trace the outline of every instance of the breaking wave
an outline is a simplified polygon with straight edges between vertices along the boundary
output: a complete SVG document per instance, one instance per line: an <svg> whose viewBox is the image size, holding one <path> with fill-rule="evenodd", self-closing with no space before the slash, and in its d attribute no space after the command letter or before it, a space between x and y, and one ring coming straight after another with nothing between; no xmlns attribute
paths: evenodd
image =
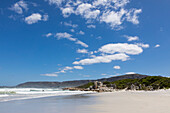
<svg viewBox="0 0 170 113"><path fill-rule="evenodd" d="M28 99L37 98L52 96L56 96L69 95L74 95L83 94L92 93L94 92L78 91L64 91L60 89L41 88L0 88L0 102L2 102L16 100Z"/></svg>

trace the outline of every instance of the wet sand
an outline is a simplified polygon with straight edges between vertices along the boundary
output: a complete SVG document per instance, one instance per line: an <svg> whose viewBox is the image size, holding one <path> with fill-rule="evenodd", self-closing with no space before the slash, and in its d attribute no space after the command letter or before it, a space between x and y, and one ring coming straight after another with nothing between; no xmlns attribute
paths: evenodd
<svg viewBox="0 0 170 113"><path fill-rule="evenodd" d="M5 102L0 102L0 113L169 113L170 111L170 90L166 90L168 91L161 91L147 92L141 91L143 92L134 92L130 91L126 92L124 91L107 93L87 94L80 95L66 96L59 96L40 98L35 99L21 100Z"/></svg>

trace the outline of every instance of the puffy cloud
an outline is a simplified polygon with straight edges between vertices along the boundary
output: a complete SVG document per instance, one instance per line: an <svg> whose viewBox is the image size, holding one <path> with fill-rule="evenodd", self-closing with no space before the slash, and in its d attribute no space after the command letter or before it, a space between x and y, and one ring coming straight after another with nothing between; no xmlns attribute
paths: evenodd
<svg viewBox="0 0 170 113"><path fill-rule="evenodd" d="M93 19L98 18L96 17L100 14L100 10L95 9L97 10L93 9L92 11L93 6L91 4L87 3L83 3L79 5L76 10L76 14L79 14L83 16L84 18L89 19Z"/></svg>
<svg viewBox="0 0 170 113"><path fill-rule="evenodd" d="M87 22L94 22L96 21L103 22L110 25L111 27L112 28L118 30L123 27L121 26L124 21L126 21L130 22L134 24L138 24L139 22L138 17L139 19L138 14L142 12L142 10L141 9L129 8L127 9L125 6L131 1L129 0L94 0L90 1L74 0L67 0L69 1L61 0L48 0L50 4L56 4L62 12L63 16L65 17L69 17L71 13L72 14L79 15L87 20Z"/></svg>
<svg viewBox="0 0 170 113"><path fill-rule="evenodd" d="M85 69L81 66L74 66L74 69L80 69L78 70Z"/></svg>
<svg viewBox="0 0 170 113"><path fill-rule="evenodd" d="M137 43L135 44L143 48L149 48L149 44Z"/></svg>
<svg viewBox="0 0 170 113"><path fill-rule="evenodd" d="M96 6L103 5L107 5L108 4L108 0L97 0L93 2L93 5Z"/></svg>
<svg viewBox="0 0 170 113"><path fill-rule="evenodd" d="M55 4L59 6L60 5L61 5L63 1L66 1L64 0L44 0L49 2L49 4Z"/></svg>
<svg viewBox="0 0 170 113"><path fill-rule="evenodd" d="M74 13L74 11L72 7L69 7L65 8L61 8L62 12L62 13L65 18L68 17L73 13Z"/></svg>
<svg viewBox="0 0 170 113"><path fill-rule="evenodd" d="M88 50L86 49L79 49L78 48L77 53L88 53Z"/></svg>
<svg viewBox="0 0 170 113"><path fill-rule="evenodd" d="M129 0L113 0L114 4L115 2L114 8L116 9L124 7L124 6L130 2Z"/></svg>
<svg viewBox="0 0 170 113"><path fill-rule="evenodd" d="M137 36L129 36L125 35L123 36L129 40L127 41L135 41L139 40L139 37Z"/></svg>
<svg viewBox="0 0 170 113"><path fill-rule="evenodd" d="M56 33L56 36L59 40L64 38L70 40L70 41L74 41L75 43L80 45L84 47L88 47L89 46L85 43L75 38L72 38L72 35L68 33L64 32L65 33Z"/></svg>
<svg viewBox="0 0 170 113"><path fill-rule="evenodd" d="M101 18L100 16L100 21L103 22L110 24L111 27L114 28L122 24L123 20L123 15L127 12L123 9L121 9L121 10L116 12L114 11L108 11L102 14Z"/></svg>
<svg viewBox="0 0 170 113"><path fill-rule="evenodd" d="M143 51L142 47L139 46L135 44L121 43L118 43L114 44L107 44L99 48L98 51L91 52L93 53L91 54L99 53L100 55L98 56L94 55L90 55L90 58L88 58L82 59L78 61L74 61L73 64L78 65L88 65L98 63L109 63L116 60L125 61L131 59L129 58L131 57L126 54L133 55L137 55L142 53ZM117 69L116 68L118 69L120 67L116 66L113 68Z"/></svg>
<svg viewBox="0 0 170 113"><path fill-rule="evenodd" d="M115 66L112 68L116 69L120 69L120 66Z"/></svg>
<svg viewBox="0 0 170 113"><path fill-rule="evenodd" d="M126 14L127 16L127 21L132 22L134 24L139 24L138 16L137 15L143 11L140 9L132 9Z"/></svg>
<svg viewBox="0 0 170 113"><path fill-rule="evenodd" d="M36 23L42 19L42 17L39 13L35 13L25 18L25 22L28 24L31 24Z"/></svg>
<svg viewBox="0 0 170 113"><path fill-rule="evenodd" d="M28 6L26 2L22 0L20 0L20 1L11 6L9 9L16 12L16 13L21 14L23 13L23 9L26 10L28 10Z"/></svg>
<svg viewBox="0 0 170 113"><path fill-rule="evenodd" d="M59 76L58 75L54 73L50 73L48 74L40 74L43 76L55 77Z"/></svg>
<svg viewBox="0 0 170 113"><path fill-rule="evenodd" d="M156 48L160 47L160 45L158 44L156 44L155 47Z"/></svg>
<svg viewBox="0 0 170 113"><path fill-rule="evenodd" d="M143 49L137 45L135 44L122 43L118 43L116 44L109 44L105 45L100 48L99 49L100 52L105 53L113 54L117 52L120 53L124 53L132 55L136 55L142 53L143 51Z"/></svg>
<svg viewBox="0 0 170 113"><path fill-rule="evenodd" d="M87 28L96 28L96 26L94 25L88 25Z"/></svg>
<svg viewBox="0 0 170 113"><path fill-rule="evenodd" d="M123 53L118 53L120 54L108 55L98 56L91 58L89 58L78 61L73 62L73 64L88 65L98 63L109 63L113 61L114 60L119 60L124 61L128 60L129 56Z"/></svg>
<svg viewBox="0 0 170 113"><path fill-rule="evenodd" d="M48 15L46 14L47 15L43 15L43 18L41 14L37 13L33 13L33 14L25 18L25 22L28 24L32 24L37 23L37 22L42 20L43 21L47 21L48 19Z"/></svg>

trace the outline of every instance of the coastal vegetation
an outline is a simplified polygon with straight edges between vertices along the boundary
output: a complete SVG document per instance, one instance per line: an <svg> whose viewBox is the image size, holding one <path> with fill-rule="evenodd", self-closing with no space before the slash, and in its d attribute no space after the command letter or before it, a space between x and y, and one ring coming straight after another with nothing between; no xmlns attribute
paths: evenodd
<svg viewBox="0 0 170 113"><path fill-rule="evenodd" d="M161 89L166 89L170 88L170 78L158 76L147 76L147 77L140 79L127 79L119 80L112 82L104 81L103 84L104 85L107 87L115 87L117 89L132 89L132 87L135 87L136 90L148 90L148 88L152 88L152 90ZM89 88L89 87L94 85L94 83L92 82L89 83L78 87L79 88Z"/></svg>

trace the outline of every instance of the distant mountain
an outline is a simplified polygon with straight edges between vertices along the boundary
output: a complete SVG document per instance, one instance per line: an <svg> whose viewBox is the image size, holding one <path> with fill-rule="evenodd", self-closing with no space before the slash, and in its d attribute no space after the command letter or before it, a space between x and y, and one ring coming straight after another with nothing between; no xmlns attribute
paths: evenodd
<svg viewBox="0 0 170 113"><path fill-rule="evenodd" d="M70 87L74 87L86 84L93 81L89 80L74 80L76 81L71 81L57 82L28 82L17 85L16 87L21 88L57 88Z"/></svg>
<svg viewBox="0 0 170 113"><path fill-rule="evenodd" d="M71 87L75 87L80 86L86 84L90 82L96 81L100 81L105 82L103 81L113 82L118 80L129 79L139 79L147 77L147 75L135 74L129 74L127 75L117 76L108 78L104 78L95 80L78 80L72 81L56 82L28 82L17 85L16 87L21 88L56 88Z"/></svg>
<svg viewBox="0 0 170 113"><path fill-rule="evenodd" d="M99 81L105 82L103 81L113 82L118 80L127 79L139 79L147 77L148 75L134 74L126 74L128 75L115 76L116 77L104 78L96 80Z"/></svg>

